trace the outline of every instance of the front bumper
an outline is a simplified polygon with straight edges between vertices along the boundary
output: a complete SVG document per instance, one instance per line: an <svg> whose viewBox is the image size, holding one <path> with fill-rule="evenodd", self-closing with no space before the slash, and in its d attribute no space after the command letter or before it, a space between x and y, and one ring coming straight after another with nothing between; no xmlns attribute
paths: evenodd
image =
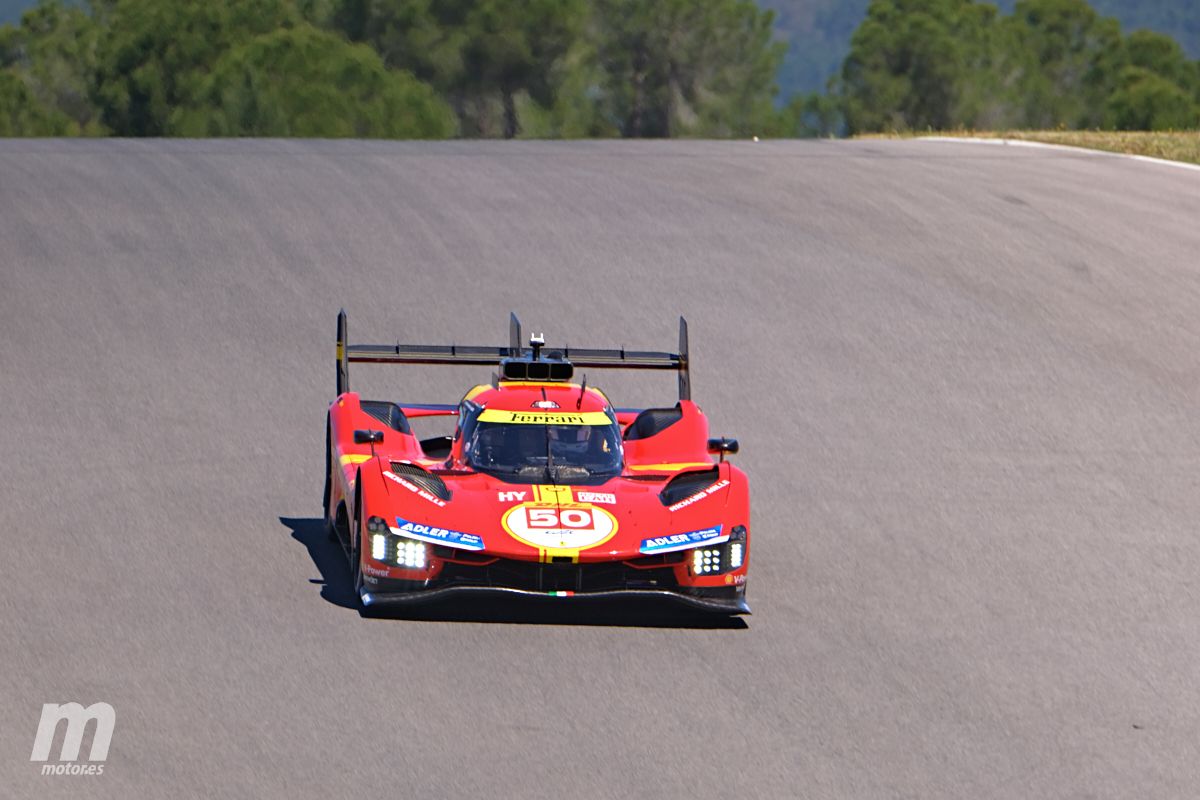
<svg viewBox="0 0 1200 800"><path fill-rule="evenodd" d="M652 603L666 603L701 611L728 615L751 613L745 599L745 570L719 577L711 576L705 585L692 585L691 581L681 579L680 571L687 577L687 555L680 552L624 560L586 563L543 563L509 559L484 553L467 554L436 548L433 554L442 562L435 576L424 580L408 580L397 577L375 575L364 569L361 597L364 607L401 606L435 602L455 597L505 597L556 602L605 601L639 599Z"/></svg>
<svg viewBox="0 0 1200 800"><path fill-rule="evenodd" d="M665 602L695 610L730 615L750 614L751 610L746 602L743 590L732 591L724 595L706 595L692 594L683 589L620 589L586 592L557 591L553 592L498 586L449 585L440 587L401 591L362 589L361 600L365 608L405 607L437 602L454 598L477 597L482 600L499 597L514 597L553 603L642 599L652 602Z"/></svg>

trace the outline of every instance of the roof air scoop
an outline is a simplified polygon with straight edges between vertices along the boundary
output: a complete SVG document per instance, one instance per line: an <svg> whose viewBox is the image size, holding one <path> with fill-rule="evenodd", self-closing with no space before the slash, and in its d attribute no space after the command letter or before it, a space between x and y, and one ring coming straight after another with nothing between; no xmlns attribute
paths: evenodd
<svg viewBox="0 0 1200 800"><path fill-rule="evenodd" d="M572 380L574 366L563 357L563 353L557 350L543 352L545 345L544 334L539 333L529 336L530 349L515 356L501 360L501 381L557 382L566 382Z"/></svg>
<svg viewBox="0 0 1200 800"><path fill-rule="evenodd" d="M555 358L555 353L549 353L546 358L540 358L536 360L530 358L518 359L506 359L501 366L501 381L568 382L573 376L573 365L569 362L560 358Z"/></svg>

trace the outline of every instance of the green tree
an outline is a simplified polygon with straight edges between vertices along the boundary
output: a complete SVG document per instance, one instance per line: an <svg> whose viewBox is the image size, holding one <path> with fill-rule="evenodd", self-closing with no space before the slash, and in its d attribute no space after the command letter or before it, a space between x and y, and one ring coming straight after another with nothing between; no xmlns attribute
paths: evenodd
<svg viewBox="0 0 1200 800"><path fill-rule="evenodd" d="M93 17L84 8L64 5L56 0L47 0L28 12L22 19L22 29L28 36L29 74L40 98L70 118L78 131L85 133L100 133L103 129L98 120L98 111L90 97L97 60L97 45L100 29Z"/></svg>
<svg viewBox="0 0 1200 800"><path fill-rule="evenodd" d="M717 136L746 135L769 125L775 77L784 47L772 40L772 15L747 0L597 0L595 21L599 58L604 70L603 101L623 136L667 137L680 134Z"/></svg>
<svg viewBox="0 0 1200 800"><path fill-rule="evenodd" d="M444 138L455 132L452 112L429 87L408 73L387 70L379 56L366 45L354 45L337 35L303 25L266 34L228 52L216 64L189 106L177 109L171 116L169 130L183 136L270 136L388 138Z"/></svg>
<svg viewBox="0 0 1200 800"><path fill-rule="evenodd" d="M1098 12L1115 17L1127 28L1141 28L1150 29L1170 36L1181 44L1184 50L1194 58L1200 58L1200 4L1192 0L1094 0L1093 4Z"/></svg>
<svg viewBox="0 0 1200 800"><path fill-rule="evenodd" d="M66 136L72 133L72 122L66 115L39 102L20 74L12 68L0 69L0 137Z"/></svg>
<svg viewBox="0 0 1200 800"><path fill-rule="evenodd" d="M1126 40L1126 49L1130 65L1150 71L1190 93L1200 98L1200 62L1188 60L1180 44L1168 36L1145 30L1139 30L1131 32ZM1126 83L1125 76L1122 76L1122 85Z"/></svg>
<svg viewBox="0 0 1200 800"><path fill-rule="evenodd" d="M1123 130L1149 130L1153 131L1191 129L1200 126L1200 107L1194 97L1166 78L1142 67L1130 66L1122 70L1119 87L1109 98L1106 106L1108 126Z"/></svg>
<svg viewBox="0 0 1200 800"><path fill-rule="evenodd" d="M463 52L467 35L465 19L471 5L466 0L339 0L333 14L334 26L352 41L368 43L379 53L387 66L409 71L444 94L452 92L464 76Z"/></svg>
<svg viewBox="0 0 1200 800"><path fill-rule="evenodd" d="M1159 34L1142 31L1123 38L1117 20L1100 16L1083 0L1016 0L1012 16L1000 16L994 6L965 0L872 0L866 21L856 31L835 92L842 99L848 129L852 132L895 129L1002 128L1182 127L1191 124L1200 95L1200 65L1188 60L1177 43Z"/></svg>
<svg viewBox="0 0 1200 800"><path fill-rule="evenodd" d="M98 119L98 110L92 101L91 93L96 65L96 50L100 27L88 9L75 5L66 5L58 0L44 0L23 15L20 28L0 28L0 65L10 67L21 79L40 107L52 110L68 120L66 134L103 134L104 130Z"/></svg>
<svg viewBox="0 0 1200 800"><path fill-rule="evenodd" d="M578 0L477 0L466 15L466 44L463 51L464 71L461 86L464 96L476 98L499 95L503 114L503 136L512 139L519 129L515 105L515 95L523 91L539 104L551 105L560 81L558 63L578 37L583 26L585 6ZM488 127L477 122L477 133L486 134Z"/></svg>
<svg viewBox="0 0 1200 800"><path fill-rule="evenodd" d="M1099 16L1085 0L1019 0L1009 21L1015 36L1015 46L1027 55L1028 67L1019 83L1020 94L1026 99L1021 121L1024 126L1037 128L1070 127L1097 127L1103 124L1105 101L1115 88L1121 68L1127 63L1119 23L1114 19Z"/></svg>
<svg viewBox="0 0 1200 800"><path fill-rule="evenodd" d="M530 138L602 138L618 136L619 132L600 99L599 88L604 82L604 73L597 59L593 43L587 38L580 38L557 64L553 96L548 103L539 103L527 94L518 94L516 99L517 115L521 122L520 136Z"/></svg>
<svg viewBox="0 0 1200 800"><path fill-rule="evenodd" d="M847 126L851 133L882 130L945 129L971 123L980 106L979 87L986 85L994 56L992 50L995 7L966 0L872 0L867 18L854 34L837 89L844 99Z"/></svg>
<svg viewBox="0 0 1200 800"><path fill-rule="evenodd" d="M371 43L390 67L408 70L433 85L452 103L459 117L462 132L469 136L517 136L521 127L518 111L518 97L525 96L542 107L552 108L568 71L562 64L581 38L588 5L580 0L344 0L333 17L340 28L353 40Z"/></svg>
<svg viewBox="0 0 1200 800"><path fill-rule="evenodd" d="M772 136L810 138L835 136L842 130L845 124L840 101L835 95L810 92L802 95L794 95L786 106L779 111L776 123L766 130L766 134Z"/></svg>
<svg viewBox="0 0 1200 800"><path fill-rule="evenodd" d="M105 33L100 39L96 91L104 123L119 135L132 136L159 136L168 134L168 121L175 108L189 105L215 63L223 54L259 35L302 24L296 6L288 0L116 0L106 14Z"/></svg>

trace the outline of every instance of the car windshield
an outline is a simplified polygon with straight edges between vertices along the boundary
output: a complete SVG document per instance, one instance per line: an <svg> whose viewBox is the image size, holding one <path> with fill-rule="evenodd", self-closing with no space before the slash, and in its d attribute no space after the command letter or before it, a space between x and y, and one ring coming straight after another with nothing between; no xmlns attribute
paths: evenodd
<svg viewBox="0 0 1200 800"><path fill-rule="evenodd" d="M602 425L517 424L494 422L480 422L474 426L464 452L468 464L479 470L536 481L546 478L558 482L619 474L622 467L622 455L618 426L612 421Z"/></svg>

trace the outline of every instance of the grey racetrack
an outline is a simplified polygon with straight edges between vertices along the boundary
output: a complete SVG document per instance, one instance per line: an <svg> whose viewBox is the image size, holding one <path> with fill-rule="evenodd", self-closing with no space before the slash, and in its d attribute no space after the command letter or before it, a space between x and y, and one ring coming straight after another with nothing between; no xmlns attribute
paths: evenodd
<svg viewBox="0 0 1200 800"><path fill-rule="evenodd" d="M387 143L243 141L8 141L0 142L0 501L6 528L0 566L0 798L425 797L1188 798L1200 789L1200 172L1077 152L926 142ZM754 496L749 594L754 616L727 625L629 608L451 608L416 619L363 619L350 606L347 566L320 529L324 411L334 392L334 314L347 308L352 341L503 344L509 309L552 344L670 349L679 313L691 322L694 394L719 434L739 437ZM30 756L42 703L108 701L118 716L103 776L42 776ZM350 374L355 388L380 399L450 403L489 370L362 367ZM673 401L673 379L627 377L601 383L618 406Z"/></svg>

